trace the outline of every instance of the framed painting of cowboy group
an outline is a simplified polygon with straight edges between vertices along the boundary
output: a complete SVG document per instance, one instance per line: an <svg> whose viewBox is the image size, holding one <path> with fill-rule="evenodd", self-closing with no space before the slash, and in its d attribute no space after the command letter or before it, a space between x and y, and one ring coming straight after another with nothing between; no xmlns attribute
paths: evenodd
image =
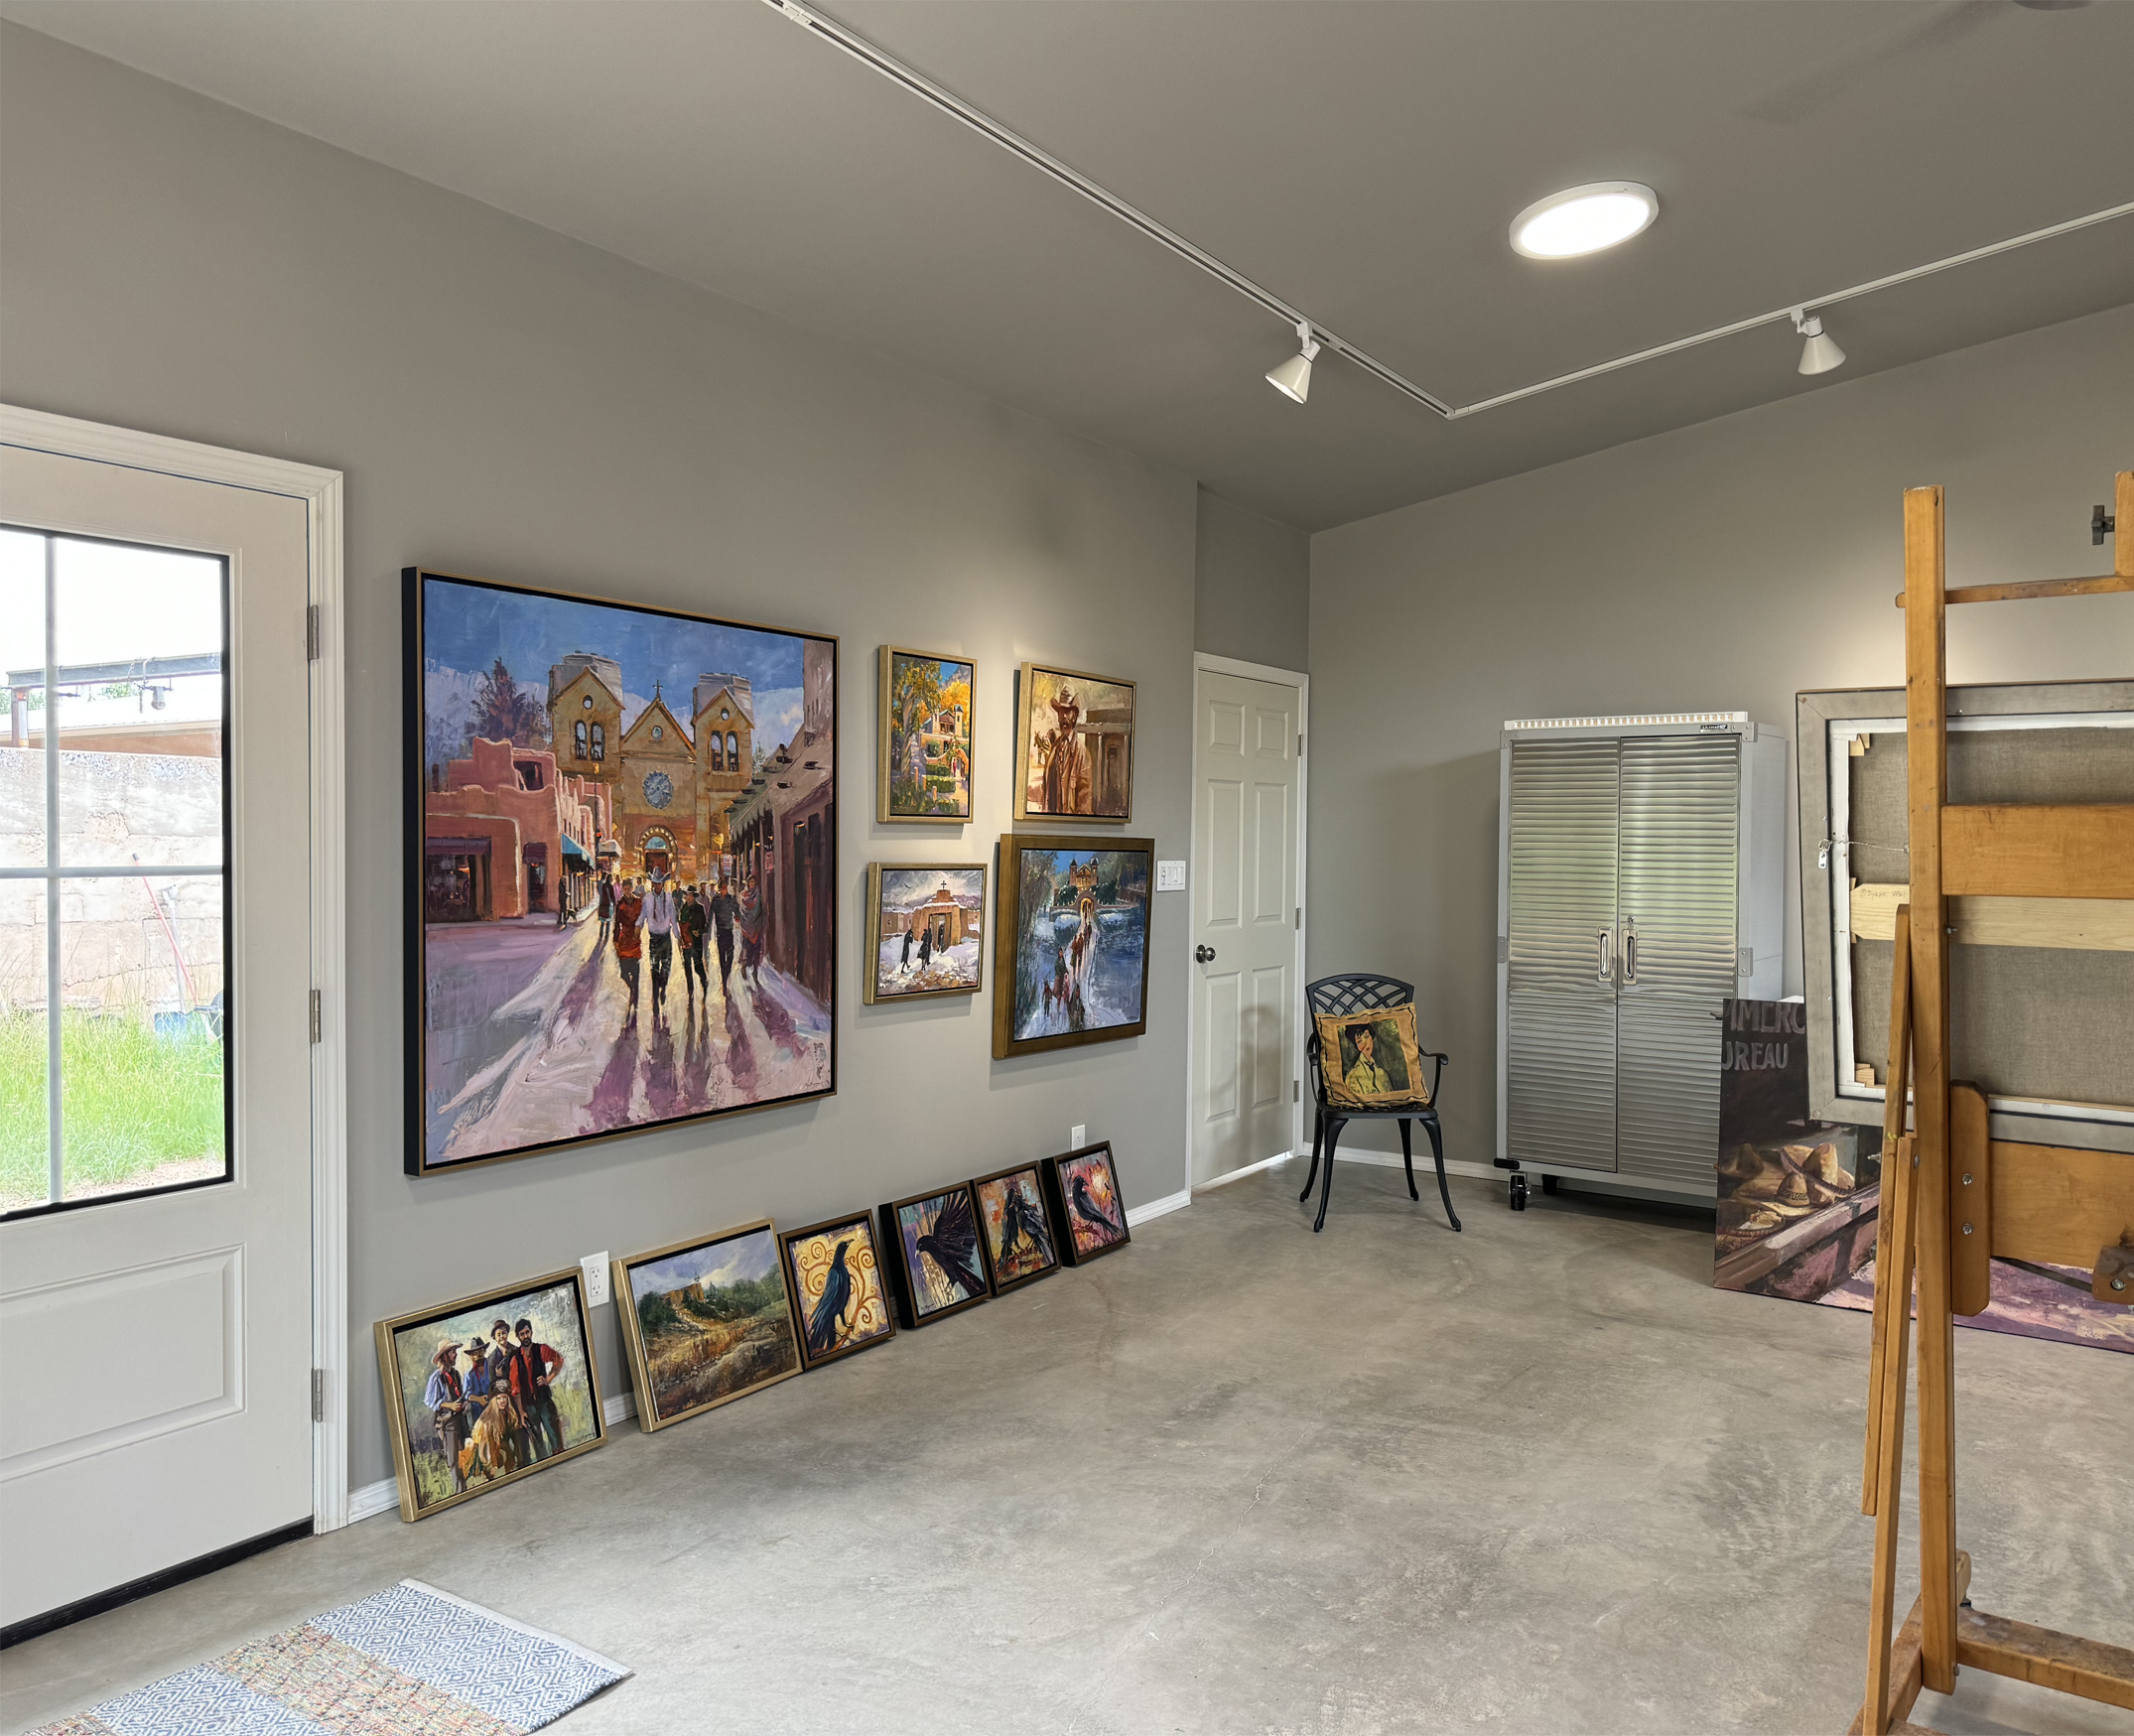
<svg viewBox="0 0 2134 1736"><path fill-rule="evenodd" d="M411 1522L599 1446L606 1439L581 1268L573 1269L377 1323L375 1335L403 1518Z"/></svg>
<svg viewBox="0 0 2134 1736"><path fill-rule="evenodd" d="M1126 822L1131 818L1136 686L1130 682L1025 661L1018 674L1016 792L1013 819L1017 821L1080 820Z"/></svg>
<svg viewBox="0 0 2134 1736"><path fill-rule="evenodd" d="M823 1096L836 1087L838 640L833 637L409 568L403 573L407 1040L406 1170L424 1175L683 1121Z"/></svg>

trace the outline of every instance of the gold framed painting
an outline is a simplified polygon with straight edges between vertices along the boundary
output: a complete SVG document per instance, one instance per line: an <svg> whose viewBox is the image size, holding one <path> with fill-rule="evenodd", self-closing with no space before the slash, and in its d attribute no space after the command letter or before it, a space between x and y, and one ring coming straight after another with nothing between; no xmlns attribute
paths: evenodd
<svg viewBox="0 0 2134 1736"><path fill-rule="evenodd" d="M379 1322L374 1330L403 1519L412 1522L603 1444L606 1438L582 1270L577 1267Z"/></svg>
<svg viewBox="0 0 2134 1736"><path fill-rule="evenodd" d="M978 992L983 987L986 863L970 864L905 865L869 864L867 886L867 965L863 980L863 1001L867 1003Z"/></svg>
<svg viewBox="0 0 2134 1736"><path fill-rule="evenodd" d="M768 1219L614 1261L614 1284L641 1427L652 1432L803 1372L792 1305L773 1222Z"/></svg>
<svg viewBox="0 0 2134 1736"><path fill-rule="evenodd" d="M896 1330L886 1279L877 1249L872 1214L863 1211L779 1234L788 1276L801 1326L801 1356L809 1369L887 1341Z"/></svg>
<svg viewBox="0 0 2134 1736"><path fill-rule="evenodd" d="M1026 661L1019 668L1017 690L1015 821L1080 820L1124 823L1131 818L1136 689L1133 682Z"/></svg>
<svg viewBox="0 0 2134 1736"><path fill-rule="evenodd" d="M877 820L884 823L905 822L961 824L972 819L972 772L975 754L975 664L969 660L886 645L879 650L877 729Z"/></svg>
<svg viewBox="0 0 2134 1736"><path fill-rule="evenodd" d="M1140 1036L1146 1029L1150 896L1154 865L1153 840L1009 833L1000 839L995 913L994 1057L1000 1059L1069 1046Z"/></svg>

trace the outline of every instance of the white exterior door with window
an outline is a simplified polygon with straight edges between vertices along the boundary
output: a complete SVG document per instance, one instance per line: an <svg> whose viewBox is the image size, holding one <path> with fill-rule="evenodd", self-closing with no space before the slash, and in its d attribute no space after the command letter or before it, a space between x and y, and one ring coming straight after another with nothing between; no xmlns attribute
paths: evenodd
<svg viewBox="0 0 2134 1736"><path fill-rule="evenodd" d="M0 1621L11 1626L311 1519L314 1514L310 726L307 609L314 541L304 497L66 454L0 443L0 652L11 703L0 762L0 1034L7 1080L0 1127Z"/></svg>
<svg viewBox="0 0 2134 1736"><path fill-rule="evenodd" d="M1197 677L1193 889L1194 1042L1190 1096L1193 1137L1192 1178L1196 1185L1291 1150L1297 1122L1300 896L1297 868L1302 786L1300 769L1301 690L1296 686L1202 668Z"/></svg>

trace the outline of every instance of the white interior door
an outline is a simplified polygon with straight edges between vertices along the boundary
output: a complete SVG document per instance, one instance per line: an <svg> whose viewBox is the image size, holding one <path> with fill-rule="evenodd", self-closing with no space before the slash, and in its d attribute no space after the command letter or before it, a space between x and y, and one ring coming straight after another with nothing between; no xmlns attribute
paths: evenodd
<svg viewBox="0 0 2134 1736"><path fill-rule="evenodd" d="M0 1123L0 1620L11 1625L312 1518L312 1421L307 511L293 496L7 445L0 454L0 656L11 703L0 762L0 1036L11 1086Z"/></svg>
<svg viewBox="0 0 2134 1736"><path fill-rule="evenodd" d="M1198 677L1193 905L1195 1039L1192 1062L1193 1183L1199 1183L1290 1150L1295 1140L1300 987L1296 980L1299 913L1296 868L1301 782L1298 751L1301 694L1293 686L1205 670Z"/></svg>

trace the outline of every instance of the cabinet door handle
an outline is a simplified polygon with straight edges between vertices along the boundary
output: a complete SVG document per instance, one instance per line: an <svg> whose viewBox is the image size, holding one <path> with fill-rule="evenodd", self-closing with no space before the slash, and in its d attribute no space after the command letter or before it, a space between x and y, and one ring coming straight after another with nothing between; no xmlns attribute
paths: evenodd
<svg viewBox="0 0 2134 1736"><path fill-rule="evenodd" d="M1607 984L1611 978L1612 950L1612 930L1604 927L1598 930L1597 937L1598 951L1596 981Z"/></svg>
<svg viewBox="0 0 2134 1736"><path fill-rule="evenodd" d="M1638 974L1637 967L1637 937L1635 931L1626 932L1624 943L1624 978L1627 983L1636 983Z"/></svg>

